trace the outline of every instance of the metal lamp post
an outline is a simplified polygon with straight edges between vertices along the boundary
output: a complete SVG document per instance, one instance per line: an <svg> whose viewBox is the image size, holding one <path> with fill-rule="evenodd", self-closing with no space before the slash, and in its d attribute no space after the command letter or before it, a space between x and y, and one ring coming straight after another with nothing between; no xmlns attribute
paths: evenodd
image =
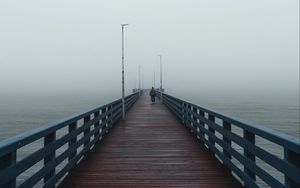
<svg viewBox="0 0 300 188"><path fill-rule="evenodd" d="M163 97L162 92L162 55L159 55L160 59L160 87L161 97L160 95L161 101L161 105L163 102L163 100L162 95Z"/></svg>
<svg viewBox="0 0 300 188"><path fill-rule="evenodd" d="M141 69L139 64L139 97L141 94L141 89L140 76L140 69Z"/></svg>
<svg viewBox="0 0 300 188"><path fill-rule="evenodd" d="M124 97L125 93L124 84L124 27L129 25L127 24L121 24L122 30L122 119L125 120L125 101Z"/></svg>

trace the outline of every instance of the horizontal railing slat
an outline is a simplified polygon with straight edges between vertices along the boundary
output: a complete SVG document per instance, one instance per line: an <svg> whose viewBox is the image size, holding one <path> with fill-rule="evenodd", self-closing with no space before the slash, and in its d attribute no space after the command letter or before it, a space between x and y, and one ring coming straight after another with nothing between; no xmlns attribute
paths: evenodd
<svg viewBox="0 0 300 188"><path fill-rule="evenodd" d="M44 186L48 186L52 187L66 173L84 156L86 152L90 150L103 135L106 134L113 124L119 120L122 114L122 106L121 99L111 102L100 107L94 108L85 112L76 114L55 122L27 132L0 142L0 160L5 159L4 156L12 152L16 152L19 149L39 139L45 138L49 135L54 135L54 139L42 148L35 151L21 160L6 167L6 166L0 167L0 186L14 181L18 175L24 172L31 167L37 164L39 161L44 160L50 155L54 158L49 160L35 173L28 178L28 179L21 183L20 187L32 187L43 178L45 182ZM126 111L130 108L139 97L139 93L135 93L126 97L125 98ZM69 132L56 140L55 137L57 131L69 125ZM55 173L55 168L66 159L70 160L63 169ZM60 148L69 142L68 148L58 156L52 155ZM78 121L84 119L84 123L78 127L76 126ZM82 146L84 146L82 150L77 154L77 149ZM77 138L82 133L86 133L78 141ZM70 126L74 124L74 126L70 130ZM90 128L94 125L93 129Z"/></svg>
<svg viewBox="0 0 300 188"><path fill-rule="evenodd" d="M255 184L255 182L247 175L240 170L231 160L226 157L208 140L203 137L199 137L201 141L205 143L205 145L207 145L223 162L224 163L237 175L245 181L249 187L256 187L258 188L259 186ZM208 134L212 134L207 130L204 131Z"/></svg>
<svg viewBox="0 0 300 188"><path fill-rule="evenodd" d="M208 124L220 133L236 143L237 144L244 148L247 148L247 150L267 163L290 177L295 181L296 181L300 183L300 175L297 167L291 164L290 164L274 155L271 154L257 146L253 145L237 135L224 129L218 125L209 121L206 119L200 116L198 116L199 119L204 122Z"/></svg>
<svg viewBox="0 0 300 188"><path fill-rule="evenodd" d="M18 149L41 138L49 134L50 133L62 128L67 125L71 124L73 122L83 118L84 117L89 114L96 112L97 110L101 110L103 108L107 107L107 105L102 106L104 107L99 107L95 109L90 110L87 112L82 113L78 113L76 114L63 119L52 123L47 124L38 128L31 130L19 135L12 137L0 142L0 157L16 149L17 148Z"/></svg>
<svg viewBox="0 0 300 188"><path fill-rule="evenodd" d="M76 150L87 141L89 137L93 135L93 133L94 133L102 127L97 127L96 129L90 132L84 137L83 137L79 140L73 145L61 154L60 155L56 157L54 161L52 161L41 169L27 180L20 186L24 187L28 187L28 186L36 184L41 178L45 176L45 174L49 173L50 170L54 167L55 167L67 158L70 154ZM100 135L106 134L105 133L105 132L100 133ZM88 148L89 145L88 144L86 148ZM83 154L86 153L85 151ZM106 123L106 122L107 121L103 122Z"/></svg>
<svg viewBox="0 0 300 188"><path fill-rule="evenodd" d="M7 182L11 179L8 177L15 177L29 168L38 162L51 153L51 151L55 150L59 148L65 144L70 140L81 133L89 127L101 119L106 115L104 114L103 114L95 118L84 124L80 127L71 133L68 134L62 137L55 142L50 144L31 154L19 162L18 162L13 166L9 167L3 171L0 172L0 177L2 177L3 178L5 182Z"/></svg>
<svg viewBox="0 0 300 188"><path fill-rule="evenodd" d="M259 167L252 161L243 156L243 155L235 150L230 146L217 137L205 128L199 126L202 131L206 134L218 144L223 148L227 150L230 154L243 164L244 164L244 166L255 172L264 180L268 183L273 187L277 187L275 186L280 184L282 184L273 177ZM222 156L222 158L227 157L222 153L220 151L219 157ZM192 128L197 134L197 136L200 136L200 133L196 131L198 130L193 128ZM215 149L218 150L215 146L211 146ZM278 187L284 187L283 185L281 186L277 186Z"/></svg>
<svg viewBox="0 0 300 188"><path fill-rule="evenodd" d="M292 150L299 154L300 154L300 149L299 145L300 143L300 139L280 132L274 130L266 127L253 124L240 119L235 117L231 117L230 115L226 115L223 113L219 113L215 111L211 110L207 108L204 108L200 106L184 101L187 104L193 105L205 112L212 115L236 125L243 129L247 130L251 132L255 132L256 134L257 135L267 139L273 142L283 146ZM170 97L170 95L164 94L164 96ZM174 97L171 97L177 100L181 100Z"/></svg>
<svg viewBox="0 0 300 188"><path fill-rule="evenodd" d="M298 169L295 165L287 163L287 162L271 154L257 146L254 145L248 142L241 137L225 129L219 125L213 122L212 122L198 114L196 114L192 111L189 112L192 114L196 117L201 121L205 123L217 131L222 135L228 138L232 141L233 141L240 146L244 148L247 148L247 150L267 163L275 168L280 171L287 175L295 181L300 183L300 175ZM198 123L193 120L193 119L189 118L189 120L195 122L193 123Z"/></svg>
<svg viewBox="0 0 300 188"><path fill-rule="evenodd" d="M195 133L198 138L228 166L230 170L234 171L248 187L258 186L254 176L259 177L270 186L275 187L287 187L296 185L300 186L300 166L295 159L300 157L300 140L291 136L273 130L265 127L251 124L237 118L233 118L229 116L199 106L166 94L163 94L163 102L191 131ZM286 154L287 152L292 157L281 156L285 158L280 158L273 154L263 148L259 147L255 144L255 135L267 140L277 146L282 146ZM274 177L265 169L259 166L255 161L255 157L259 158L263 161L271 166L279 172L283 173L286 179L285 185ZM231 131L233 125L240 128L254 140L247 140ZM244 166L245 170L243 172L231 162L231 157L235 158ZM231 146L232 142L244 148L244 153L241 153ZM216 117L224 123L220 125L214 121ZM223 150L221 151L214 145L217 143ZM216 132L224 137L222 139L216 136Z"/></svg>

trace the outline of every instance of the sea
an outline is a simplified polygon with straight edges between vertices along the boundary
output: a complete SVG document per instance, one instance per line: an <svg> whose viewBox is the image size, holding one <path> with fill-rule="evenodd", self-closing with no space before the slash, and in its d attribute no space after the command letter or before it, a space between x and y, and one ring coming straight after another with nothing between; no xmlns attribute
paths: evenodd
<svg viewBox="0 0 300 188"><path fill-rule="evenodd" d="M0 142L8 138L25 132L82 111L96 107L119 98L118 93L108 95L106 94L99 95L91 94L76 94L42 94L38 95L26 94L0 94ZM224 114L239 118L256 125L264 126L283 133L299 138L300 133L299 120L299 95L261 96L246 96L205 95L200 93L196 94L178 94L178 96L170 92L177 97ZM17 154L18 160L24 158L38 148L42 147L42 139L29 146L19 150ZM271 152L281 158L283 157L283 149L279 147L274 146L266 140L258 139L257 142L261 147L266 148ZM17 184L19 185L38 169L39 169L42 163L41 162L23 173L17 178ZM284 178L283 174L279 173L269 165L257 159L263 168L267 168L275 178L284 183ZM258 178L257 180L262 187L269 187ZM240 153L243 149L238 146L234 146ZM234 162L242 168L238 161ZM41 181L35 186L40 187ZM236 130L237 134L243 134L237 130Z"/></svg>

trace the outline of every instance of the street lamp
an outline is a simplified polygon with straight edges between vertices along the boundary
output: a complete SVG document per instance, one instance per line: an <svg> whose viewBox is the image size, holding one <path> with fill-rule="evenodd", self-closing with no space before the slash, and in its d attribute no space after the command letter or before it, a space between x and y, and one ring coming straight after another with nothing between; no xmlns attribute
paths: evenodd
<svg viewBox="0 0 300 188"><path fill-rule="evenodd" d="M160 95L161 101L161 105L163 103L162 98L163 100L162 95L162 55L159 55L160 59L160 87L161 97Z"/></svg>
<svg viewBox="0 0 300 188"><path fill-rule="evenodd" d="M121 24L122 30L122 119L125 120L125 101L124 97L125 93L124 84L124 27L129 25L127 24Z"/></svg>
<svg viewBox="0 0 300 188"><path fill-rule="evenodd" d="M156 86L155 85L156 80L155 79L155 69L154 71L154 76L153 81L154 85L153 83L154 88L154 90Z"/></svg>
<svg viewBox="0 0 300 188"><path fill-rule="evenodd" d="M140 76L140 70L141 68L139 64L139 97L141 94L141 89Z"/></svg>

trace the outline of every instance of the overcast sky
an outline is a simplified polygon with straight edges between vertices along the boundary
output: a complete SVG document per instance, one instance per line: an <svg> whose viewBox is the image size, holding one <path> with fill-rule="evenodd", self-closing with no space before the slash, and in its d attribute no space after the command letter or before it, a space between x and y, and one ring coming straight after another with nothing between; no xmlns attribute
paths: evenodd
<svg viewBox="0 0 300 188"><path fill-rule="evenodd" d="M11 0L0 0L0 92L10 93L63 92L79 92L96 93L104 90L115 95L121 93L121 23L131 24L125 29L125 76L127 94L134 86L138 87L138 66L141 65L144 87L151 87L153 82L153 75L156 74L156 86L159 85L159 54L163 55L164 86L167 92L175 93L184 90L188 92L199 93L204 91L226 93L234 92L249 93L287 92L294 93L299 93L299 0L145 0L51 0L46 1L34 0L19 1Z"/></svg>

